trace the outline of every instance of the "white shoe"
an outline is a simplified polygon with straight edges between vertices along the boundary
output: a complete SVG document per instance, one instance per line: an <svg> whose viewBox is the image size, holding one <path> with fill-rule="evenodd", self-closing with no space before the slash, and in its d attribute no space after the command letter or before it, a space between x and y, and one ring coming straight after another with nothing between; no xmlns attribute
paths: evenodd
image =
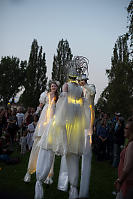
<svg viewBox="0 0 133 199"><path fill-rule="evenodd" d="M52 184L53 182L52 177L47 177L45 181L43 182L46 184Z"/></svg>
<svg viewBox="0 0 133 199"><path fill-rule="evenodd" d="M24 182L28 183L29 182L31 181L31 175L27 172L24 178Z"/></svg>
<svg viewBox="0 0 133 199"><path fill-rule="evenodd" d="M69 199L77 199L78 197L78 192L77 188L71 185L69 193Z"/></svg>

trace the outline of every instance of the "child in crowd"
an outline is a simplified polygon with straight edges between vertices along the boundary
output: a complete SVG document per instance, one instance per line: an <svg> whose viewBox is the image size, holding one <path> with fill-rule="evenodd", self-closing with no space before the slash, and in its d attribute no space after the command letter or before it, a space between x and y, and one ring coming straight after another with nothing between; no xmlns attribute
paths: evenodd
<svg viewBox="0 0 133 199"><path fill-rule="evenodd" d="M26 153L27 139L27 130L26 128L23 132L23 134L20 138L21 152L21 154L25 154Z"/></svg>
<svg viewBox="0 0 133 199"><path fill-rule="evenodd" d="M28 129L27 140L28 149L30 152L33 144L33 136L37 123L39 118L38 115L34 115L33 120L33 122L28 125Z"/></svg>

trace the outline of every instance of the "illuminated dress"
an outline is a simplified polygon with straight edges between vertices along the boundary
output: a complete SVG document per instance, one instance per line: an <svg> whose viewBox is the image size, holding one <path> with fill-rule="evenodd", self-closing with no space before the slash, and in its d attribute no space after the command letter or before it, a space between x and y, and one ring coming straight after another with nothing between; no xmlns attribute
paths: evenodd
<svg viewBox="0 0 133 199"><path fill-rule="evenodd" d="M69 198L77 198L78 196L77 188L78 184L79 168L79 156L83 154L85 145L85 136L84 129L89 128L90 124L90 111L88 108L88 104L86 100L82 97L83 93L82 94L82 89L76 82L70 82L66 84L67 86L67 91L62 93L56 105L55 115L52 120L46 133L43 134L38 144L40 149L38 156L36 171L36 179L37 179L35 187L35 199L43 199L43 188L42 183L46 178L50 170L55 154L60 155L66 155L66 160L68 171L68 175L70 183L70 187Z"/></svg>
<svg viewBox="0 0 133 199"><path fill-rule="evenodd" d="M53 116L54 115L56 102L54 101L56 100L55 97L52 99L50 99L50 93L43 92L40 97L39 101L41 104L45 104L42 111L34 133L34 141L30 155L29 159L27 172L24 178L25 183L26 182L30 182L31 174L33 174L36 170L36 165L39 151L40 147L39 147L38 143L40 140L42 135L47 129ZM53 171L53 166L52 164L50 175L53 175L51 174ZM40 112L40 107L39 110Z"/></svg>
<svg viewBox="0 0 133 199"><path fill-rule="evenodd" d="M40 147L46 150L51 150L57 154L62 155L70 153L72 153L80 155L83 153L84 149L84 139L85 141L84 133L84 129L88 127L89 127L90 111L86 112L86 108L88 108L88 104L86 103L82 97L82 89L78 84L69 82L68 84L67 82L68 88L68 92L63 92L60 97L56 105L56 109L55 116L47 132L43 134L39 143Z"/></svg>
<svg viewBox="0 0 133 199"><path fill-rule="evenodd" d="M85 148L84 152L82 156L82 164L81 175L80 186L79 197L82 198L88 198L89 192L90 175L91 167L91 159L92 155L91 146L93 130L93 126L95 114L94 109L94 99L96 91L95 86L92 84L88 84L87 81L88 79L85 74L83 74L81 79L86 81L86 83L82 87L84 96L88 102L88 107L85 108L90 109L91 113L90 120L90 124L89 129L85 129L85 141L84 139L85 144ZM61 165L59 174L58 185L58 189L63 191L67 191L68 187L68 172L65 156L61 161Z"/></svg>

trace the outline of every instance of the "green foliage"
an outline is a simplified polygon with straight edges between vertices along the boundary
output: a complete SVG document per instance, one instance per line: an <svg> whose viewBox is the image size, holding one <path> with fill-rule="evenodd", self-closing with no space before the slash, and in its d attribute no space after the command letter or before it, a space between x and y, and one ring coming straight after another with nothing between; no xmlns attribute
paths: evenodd
<svg viewBox="0 0 133 199"><path fill-rule="evenodd" d="M20 91L23 85L25 78L25 74L27 63L26 61L21 61L17 58L16 57L12 57L6 56L8 57L2 57L0 64L0 102L2 102L5 106L8 103L10 98L14 98L12 99L14 100L15 95Z"/></svg>
<svg viewBox="0 0 133 199"><path fill-rule="evenodd" d="M47 70L45 57L45 53L42 52L42 45L40 48L38 45L37 40L34 39L32 43L30 55L26 72L26 77L24 86L25 88L25 90L20 99L20 102L26 107L30 106L35 107L38 105L38 102L40 94L44 91L45 91L46 87L47 79L46 74Z"/></svg>
<svg viewBox="0 0 133 199"><path fill-rule="evenodd" d="M132 115L133 107L133 62L132 57L133 49L132 51L133 41L133 0L131 0L129 4L127 9L129 22L129 27L128 25L129 30L127 34L120 36L115 44L115 46L113 51L113 55L111 60L112 64L111 69L107 70L106 71L107 76L109 81L108 85L104 90L101 95L96 105L96 108L108 112L113 113L117 111L121 112L125 117L128 117L131 113ZM130 42L130 46L128 45L128 41Z"/></svg>
<svg viewBox="0 0 133 199"><path fill-rule="evenodd" d="M127 45L128 40L128 36L127 34L118 38L113 51L113 55L111 60L112 64L111 69L107 70L106 71L109 81L108 85L102 93L99 99L97 104L97 108L99 108L103 110L108 112L113 113L117 111L122 113L125 117L131 114L132 105L133 97L133 63L130 59L129 56L128 43Z"/></svg>
<svg viewBox="0 0 133 199"><path fill-rule="evenodd" d="M57 51L57 55L56 56L54 55L53 67L52 72L52 80L56 80L60 82L60 87L62 87L62 85L66 82L67 78L67 74L68 68L66 68L66 63L72 59L73 55L71 53L71 49L70 49L68 41L66 39L64 42L63 38L60 42L59 40Z"/></svg>
<svg viewBox="0 0 133 199"><path fill-rule="evenodd" d="M128 29L129 27L129 33L131 37L131 46L133 46L133 0L131 0L129 4L127 9L128 13L129 24Z"/></svg>

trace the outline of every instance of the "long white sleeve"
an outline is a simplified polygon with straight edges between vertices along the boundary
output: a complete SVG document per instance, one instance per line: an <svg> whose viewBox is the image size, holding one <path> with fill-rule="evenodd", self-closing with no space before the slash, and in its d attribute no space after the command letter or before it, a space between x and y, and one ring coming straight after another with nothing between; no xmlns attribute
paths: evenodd
<svg viewBox="0 0 133 199"><path fill-rule="evenodd" d="M91 96L96 94L96 89L94 84L85 84L84 87L90 94Z"/></svg>
<svg viewBox="0 0 133 199"><path fill-rule="evenodd" d="M47 92L42 92L44 93L41 93L39 100L40 103L45 104L46 102Z"/></svg>

